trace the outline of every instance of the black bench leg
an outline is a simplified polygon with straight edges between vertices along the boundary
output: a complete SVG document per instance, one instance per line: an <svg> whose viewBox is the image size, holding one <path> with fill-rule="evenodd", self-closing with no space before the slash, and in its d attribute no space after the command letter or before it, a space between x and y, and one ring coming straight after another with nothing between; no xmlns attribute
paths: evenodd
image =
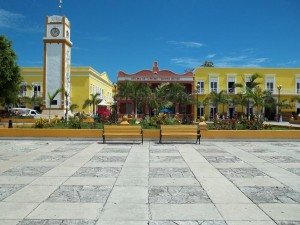
<svg viewBox="0 0 300 225"><path fill-rule="evenodd" d="M105 136L103 134L103 145L105 142Z"/></svg>

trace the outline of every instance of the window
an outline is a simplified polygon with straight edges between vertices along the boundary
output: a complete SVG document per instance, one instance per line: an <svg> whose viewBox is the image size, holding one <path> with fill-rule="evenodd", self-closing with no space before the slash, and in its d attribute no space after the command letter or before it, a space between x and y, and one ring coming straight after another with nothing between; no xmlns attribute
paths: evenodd
<svg viewBox="0 0 300 225"><path fill-rule="evenodd" d="M235 94L235 90L236 76L235 74L227 74L227 93L230 94Z"/></svg>
<svg viewBox="0 0 300 225"><path fill-rule="evenodd" d="M27 83L25 82L26 83L22 83L20 87L20 91L19 94L21 97L25 97L27 93Z"/></svg>
<svg viewBox="0 0 300 225"><path fill-rule="evenodd" d="M269 92L274 93L275 80L273 76L271 78L270 76L266 78L266 90L271 91Z"/></svg>
<svg viewBox="0 0 300 225"><path fill-rule="evenodd" d="M267 90L271 92L272 93L274 93L274 83L272 82L267 82Z"/></svg>
<svg viewBox="0 0 300 225"><path fill-rule="evenodd" d="M300 94L300 77L298 80L297 78L296 85L296 93L299 94Z"/></svg>
<svg viewBox="0 0 300 225"><path fill-rule="evenodd" d="M228 88L227 86L228 90L228 93L233 94L235 93L235 82L228 82Z"/></svg>
<svg viewBox="0 0 300 225"><path fill-rule="evenodd" d="M210 88L211 88L210 92L218 92L218 83L214 81L210 82Z"/></svg>
<svg viewBox="0 0 300 225"><path fill-rule="evenodd" d="M210 89L210 93L212 92L216 92L217 94L218 90L218 85L219 75L217 74L211 74L209 78L210 86L209 85Z"/></svg>
<svg viewBox="0 0 300 225"><path fill-rule="evenodd" d="M33 84L32 95L36 97L41 97L41 86L39 84L35 84L34 86Z"/></svg>
<svg viewBox="0 0 300 225"><path fill-rule="evenodd" d="M199 86L199 87L197 91L199 94L204 94L205 93L204 86L204 81L199 81L197 82L197 86Z"/></svg>

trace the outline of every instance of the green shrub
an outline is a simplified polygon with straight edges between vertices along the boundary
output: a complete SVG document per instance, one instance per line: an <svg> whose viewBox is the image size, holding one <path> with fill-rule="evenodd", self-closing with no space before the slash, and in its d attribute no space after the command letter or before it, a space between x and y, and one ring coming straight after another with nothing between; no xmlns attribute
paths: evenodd
<svg viewBox="0 0 300 225"><path fill-rule="evenodd" d="M76 116L75 117L71 117L69 118L68 127L72 129L80 129L82 128L80 120L80 118Z"/></svg>

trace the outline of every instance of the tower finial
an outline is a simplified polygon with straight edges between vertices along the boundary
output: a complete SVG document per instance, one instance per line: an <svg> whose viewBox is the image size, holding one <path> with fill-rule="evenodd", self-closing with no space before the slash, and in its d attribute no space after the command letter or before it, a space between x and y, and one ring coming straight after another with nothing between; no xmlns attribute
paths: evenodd
<svg viewBox="0 0 300 225"><path fill-rule="evenodd" d="M62 0L59 0L59 7L61 10L62 6Z"/></svg>

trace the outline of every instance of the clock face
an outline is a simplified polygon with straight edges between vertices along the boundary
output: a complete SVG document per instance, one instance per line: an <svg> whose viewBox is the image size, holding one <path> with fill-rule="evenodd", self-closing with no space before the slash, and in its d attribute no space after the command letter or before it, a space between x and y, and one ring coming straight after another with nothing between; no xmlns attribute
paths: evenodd
<svg viewBox="0 0 300 225"><path fill-rule="evenodd" d="M50 33L53 37L57 37L60 33L60 30L57 28L55 27L51 29Z"/></svg>

